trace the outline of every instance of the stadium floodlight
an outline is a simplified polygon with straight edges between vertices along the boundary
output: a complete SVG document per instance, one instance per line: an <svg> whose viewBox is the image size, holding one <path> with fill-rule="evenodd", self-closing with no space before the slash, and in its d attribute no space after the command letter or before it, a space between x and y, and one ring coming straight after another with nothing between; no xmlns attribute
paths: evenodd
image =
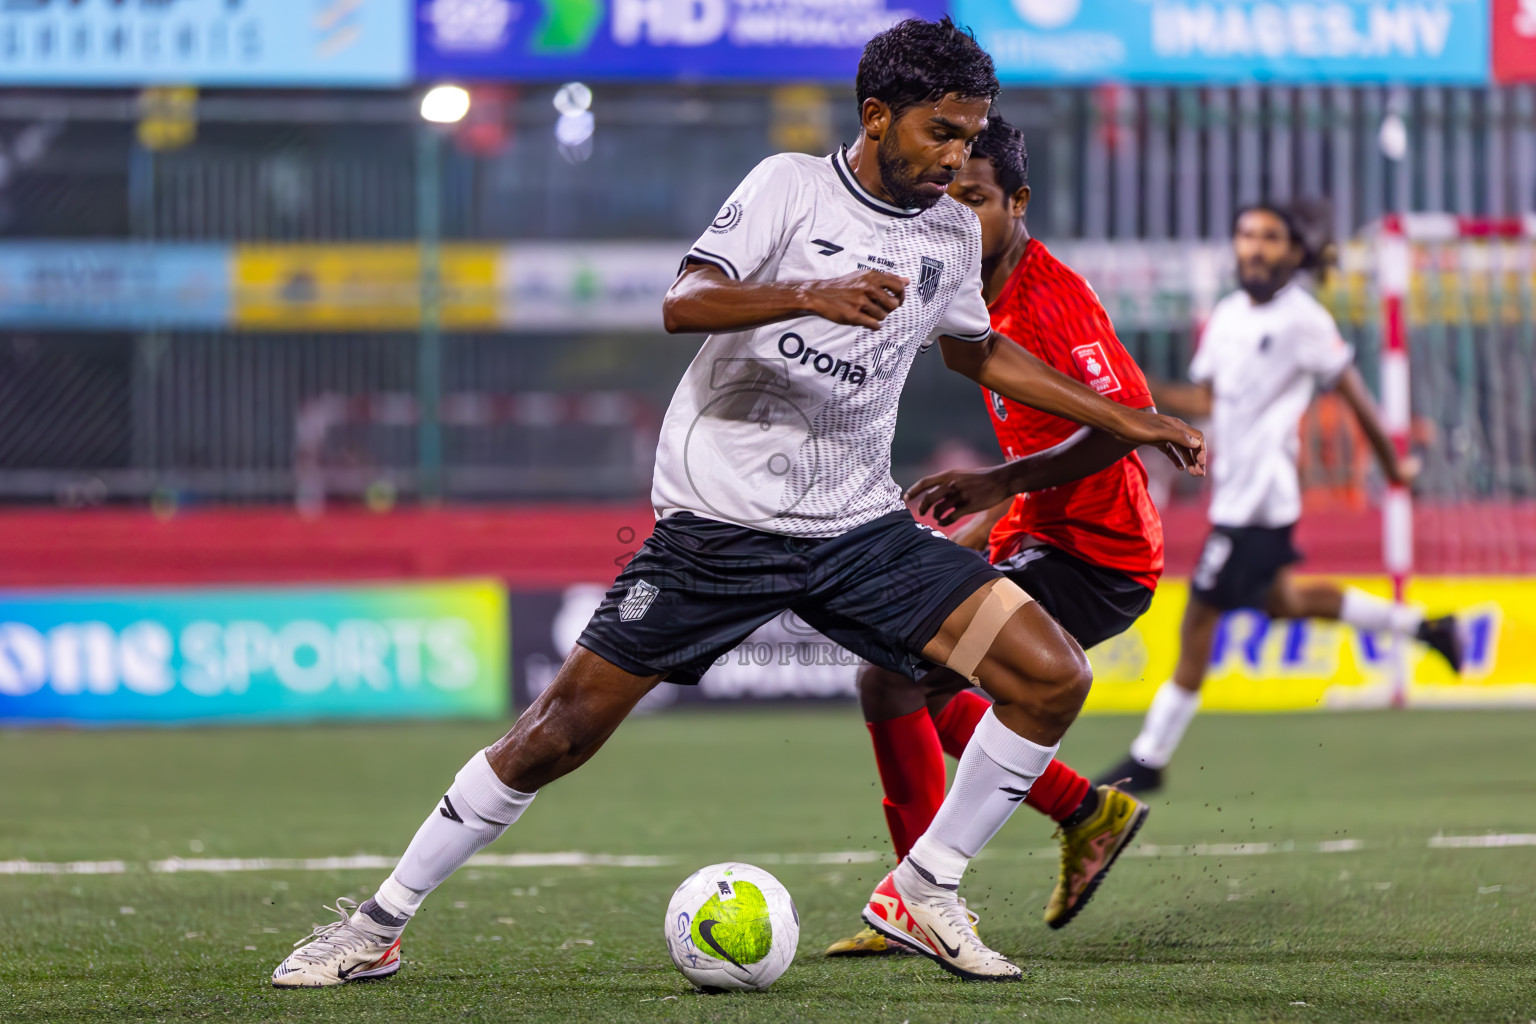
<svg viewBox="0 0 1536 1024"><path fill-rule="evenodd" d="M423 96L420 109L422 118L430 122L444 124L454 124L460 122L469 111L471 102L469 93L461 87L453 85L440 85L432 88Z"/></svg>

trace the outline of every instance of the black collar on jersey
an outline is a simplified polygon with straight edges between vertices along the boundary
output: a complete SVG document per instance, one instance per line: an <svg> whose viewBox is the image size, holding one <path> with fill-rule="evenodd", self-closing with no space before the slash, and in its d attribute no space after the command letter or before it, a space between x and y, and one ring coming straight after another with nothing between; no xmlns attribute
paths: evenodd
<svg viewBox="0 0 1536 1024"><path fill-rule="evenodd" d="M875 196L862 186L847 161L847 148L845 144L829 158L841 182L854 198L869 208L890 216L909 218L917 216L925 211L921 208L906 209L894 205Z"/></svg>

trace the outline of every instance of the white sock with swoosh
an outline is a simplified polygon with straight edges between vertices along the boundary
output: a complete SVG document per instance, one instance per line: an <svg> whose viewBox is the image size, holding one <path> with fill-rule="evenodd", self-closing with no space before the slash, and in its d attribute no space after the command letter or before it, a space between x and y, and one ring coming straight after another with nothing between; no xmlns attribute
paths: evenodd
<svg viewBox="0 0 1536 1024"><path fill-rule="evenodd" d="M1060 744L1044 747L1016 734L998 719L994 707L982 717L962 757L953 784L928 830L913 845L908 860L922 867L938 884L950 887L957 886L969 861L996 833L1022 803L1032 785L1054 758Z"/></svg>
<svg viewBox="0 0 1536 1024"><path fill-rule="evenodd" d="M418 830L393 872L381 885L373 898L379 906L397 918L408 918L416 912L428 894L473 856L500 836L530 805L536 794L518 792L501 782L488 762L486 751L479 751L460 770L450 788Z"/></svg>

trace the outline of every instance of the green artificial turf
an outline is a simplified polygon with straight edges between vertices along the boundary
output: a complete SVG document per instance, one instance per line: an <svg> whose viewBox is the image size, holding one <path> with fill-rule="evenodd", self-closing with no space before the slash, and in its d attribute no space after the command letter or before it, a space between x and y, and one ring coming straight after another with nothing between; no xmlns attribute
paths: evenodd
<svg viewBox="0 0 1536 1024"><path fill-rule="evenodd" d="M123 875L0 875L0 1020L503 1021L1157 1021L1528 1021L1536 1015L1536 847L1434 848L1436 834L1536 833L1536 714L1521 712L1374 713L1301 716L1206 716L1196 722L1140 839L1164 853L1123 858L1087 911L1059 933L1039 921L1055 868L1050 822L1024 808L973 867L962 890L982 916L982 936L1027 968L1022 985L964 984L917 957L828 962L819 950L858 926L857 915L884 863L796 863L793 855L885 850L884 827L866 733L852 708L800 712L730 711L673 714L629 722L586 769L548 789L491 853L570 851L667 857L664 867L466 868L435 893L404 938L405 967L392 979L333 990L275 991L269 972L336 896L366 897L383 870L154 873L144 865L163 858L396 855L470 753L499 732L484 723L181 731L0 733L0 860L127 862ZM695 867L723 859L763 860L794 892L803 920L798 959L767 993L697 996L669 964L660 925L671 890ZM1093 718L1074 726L1062 757L1091 775L1118 758L1138 724L1130 718ZM1269 853L1234 854L1222 846L1262 843ZM1348 839L1359 849L1317 852Z"/></svg>

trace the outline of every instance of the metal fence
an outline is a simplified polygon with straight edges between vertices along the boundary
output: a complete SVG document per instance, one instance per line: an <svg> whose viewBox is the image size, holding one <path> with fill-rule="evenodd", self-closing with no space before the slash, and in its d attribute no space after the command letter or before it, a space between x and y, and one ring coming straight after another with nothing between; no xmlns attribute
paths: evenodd
<svg viewBox="0 0 1536 1024"><path fill-rule="evenodd" d="M428 324L419 330L0 331L0 500L82 503L123 500L312 502L320 496L385 503L436 493L450 499L631 497L645 492L654 422L691 353L691 343L642 330L468 334ZM190 134L170 149L144 125L154 104L132 94L13 92L0 96L0 238L372 243L565 238L604 240L690 237L755 161L783 147L825 152L855 132L852 94L826 89L599 89L591 150L573 154L555 144L549 88L482 90L476 119L451 139L421 125L410 94L208 94L197 99ZM1031 144L1032 226L1094 281L1136 356L1158 377L1182 373L1201 312L1222 285L1224 240L1234 208L1255 197L1324 194L1333 200L1341 235L1354 235L1384 212L1405 208L1500 216L1536 210L1536 89L1245 88L1114 88L1005 92L1000 107L1027 131ZM1527 496L1535 489L1532 255L1527 241L1505 251L1475 244L1424 249L1414 332L1415 407L1429 464L1425 487L1450 497ZM898 437L896 463L908 475L949 438L996 451L971 384L920 363ZM1308 426L1308 479L1358 495L1370 489L1370 470L1347 423L1323 405ZM1372 377L1377 344L1368 245L1358 246L1330 297ZM1395 115L1407 131L1403 160L1382 152L1382 123Z"/></svg>

